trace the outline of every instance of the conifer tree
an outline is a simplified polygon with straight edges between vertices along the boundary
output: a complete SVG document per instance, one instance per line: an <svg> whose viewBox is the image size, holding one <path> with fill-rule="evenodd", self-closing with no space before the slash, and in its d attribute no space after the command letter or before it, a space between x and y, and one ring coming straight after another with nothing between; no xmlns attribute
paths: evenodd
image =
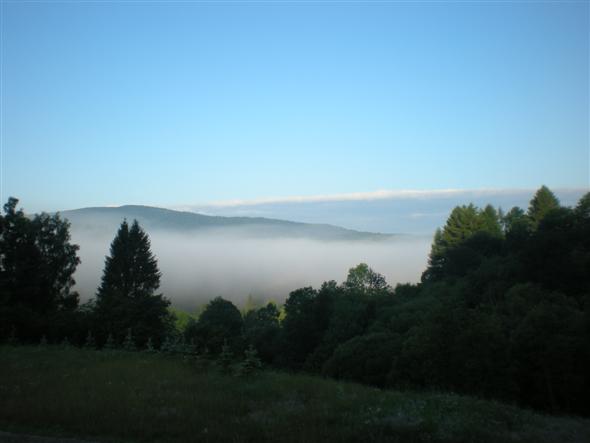
<svg viewBox="0 0 590 443"><path fill-rule="evenodd" d="M132 333L132 329L128 327L127 334L123 343L123 348L127 351L135 351L136 347Z"/></svg>
<svg viewBox="0 0 590 443"><path fill-rule="evenodd" d="M227 373L230 371L231 365L233 361L233 354L230 347L227 342L227 340L225 340L218 358L218 364L221 368L222 372Z"/></svg>
<svg viewBox="0 0 590 443"><path fill-rule="evenodd" d="M244 355L245 353L245 358L240 367L240 375L247 376L260 369L261 369L262 365L257 352L255 348L250 344L249 347L245 350Z"/></svg>
<svg viewBox="0 0 590 443"><path fill-rule="evenodd" d="M96 343L91 331L89 329L85 342L84 347L89 349L93 349L96 347Z"/></svg>
<svg viewBox="0 0 590 443"><path fill-rule="evenodd" d="M544 185L538 189L530 203L528 210L528 215L532 223L534 228L538 227L541 220L546 216L548 212L559 207L560 206L559 201L555 195Z"/></svg>
<svg viewBox="0 0 590 443"><path fill-rule="evenodd" d="M492 205L488 204L480 213L480 215L482 226L482 230L495 237L501 237L503 232L502 233L502 228L501 219L502 221L501 211L497 211Z"/></svg>
<svg viewBox="0 0 590 443"><path fill-rule="evenodd" d="M96 301L96 313L99 323L114 334L119 340L123 339L128 329L132 328L138 343L146 343L149 336L160 342L172 326L172 318L167 309L170 303L162 294L155 294L160 284L160 274L155 256L151 252L149 238L135 219L130 228L127 222L123 221L111 245L110 254L105 261L105 266Z"/></svg>
<svg viewBox="0 0 590 443"><path fill-rule="evenodd" d="M153 338L149 337L147 343L146 342L146 347L145 351L149 353L153 353L156 352L156 351L153 345L152 339Z"/></svg>
<svg viewBox="0 0 590 443"><path fill-rule="evenodd" d="M105 350L111 350L116 349L116 344L113 337L112 333L109 333L106 341L104 347Z"/></svg>

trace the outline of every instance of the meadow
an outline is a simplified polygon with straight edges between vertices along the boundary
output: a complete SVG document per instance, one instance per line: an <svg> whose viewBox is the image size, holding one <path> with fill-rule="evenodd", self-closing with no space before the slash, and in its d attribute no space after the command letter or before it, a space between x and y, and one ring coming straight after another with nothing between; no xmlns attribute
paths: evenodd
<svg viewBox="0 0 590 443"><path fill-rule="evenodd" d="M398 392L300 374L264 370L245 377L222 373L213 361L202 358L141 352L99 351L57 346L0 346L0 430L16 434L66 437L97 441L134 442L269 442L362 441L385 442L590 442L590 419L548 416L494 401L437 392Z"/></svg>

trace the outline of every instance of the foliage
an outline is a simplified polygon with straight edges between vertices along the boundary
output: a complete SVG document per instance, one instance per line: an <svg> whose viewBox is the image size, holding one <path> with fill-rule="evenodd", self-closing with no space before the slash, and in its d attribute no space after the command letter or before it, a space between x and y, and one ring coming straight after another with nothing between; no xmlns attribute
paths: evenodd
<svg viewBox="0 0 590 443"><path fill-rule="evenodd" d="M280 331L279 318L280 312L274 303L268 303L267 305L258 309L249 310L244 317L244 335L245 341L259 350L260 358L266 363L271 363L276 355L280 352L279 345L279 339Z"/></svg>
<svg viewBox="0 0 590 443"><path fill-rule="evenodd" d="M183 333L191 320L195 320L199 317L195 315L175 307L169 306L168 310L174 320L174 326L178 332Z"/></svg>
<svg viewBox="0 0 590 443"><path fill-rule="evenodd" d="M218 357L217 362L222 372L227 373L231 372L231 366L234 359L234 355L229 346L225 341Z"/></svg>
<svg viewBox="0 0 590 443"><path fill-rule="evenodd" d="M366 295L370 295L388 290L388 286L384 276L374 271L366 263L362 263L353 268L349 269L347 278L344 283L344 287L355 292Z"/></svg>
<svg viewBox="0 0 590 443"><path fill-rule="evenodd" d="M89 348L87 349L92 349L96 348L96 343L93 335L91 331L89 330L85 340L84 347Z"/></svg>
<svg viewBox="0 0 590 443"><path fill-rule="evenodd" d="M239 369L239 375L243 376L247 376L251 375L262 368L262 364L258 356L258 353L255 348L250 344L244 353L245 357L241 363Z"/></svg>
<svg viewBox="0 0 590 443"><path fill-rule="evenodd" d="M383 333L374 333L354 337L338 346L330 358L325 364L322 372L326 375L336 378L340 378L382 387L386 385L387 381L395 356L399 354L401 343L399 336Z"/></svg>
<svg viewBox="0 0 590 443"><path fill-rule="evenodd" d="M536 228L544 217L551 211L559 207L559 202L555 195L546 186L542 186L535 194L530 203L527 214L531 221L532 225Z"/></svg>
<svg viewBox="0 0 590 443"><path fill-rule="evenodd" d="M122 340L129 329L132 328L138 343L145 344L150 336L159 344L172 327L172 318L167 309L170 303L163 295L155 293L160 283L160 273L157 266L157 262L151 251L149 238L136 221L129 227L126 221L123 221L111 245L110 254L105 261L105 266L100 286L97 293L95 312L97 325L101 328L104 336L108 332L113 334L117 340Z"/></svg>
<svg viewBox="0 0 590 443"><path fill-rule="evenodd" d="M110 332L107 337L106 341L103 348L106 350L112 350L117 348L117 345L112 334Z"/></svg>
<svg viewBox="0 0 590 443"><path fill-rule="evenodd" d="M214 355L219 354L225 342L233 349L236 350L241 347L241 343L243 326L243 320L239 310L232 302L225 300L221 297L217 297L208 304L203 312L200 316L198 321L191 321L187 326L184 336L188 341L193 340L197 343L200 348L206 348Z"/></svg>
<svg viewBox="0 0 590 443"><path fill-rule="evenodd" d="M132 329L128 327L127 333L125 337L125 339L123 343L123 349L127 351L133 351L137 350L134 338L132 333Z"/></svg>
<svg viewBox="0 0 590 443"><path fill-rule="evenodd" d="M63 315L61 335L50 340L56 344L68 336L81 346L85 332L101 326L106 350L122 342L126 331L128 346L145 343L154 331L164 354L193 354L196 347L202 355L213 354L223 366L246 349L245 372L256 369L261 360L269 365L386 387L423 390L445 390L512 402L546 411L589 415L590 320L590 193L583 196L575 208L560 207L550 190L542 187L535 195L527 212L514 207L505 214L489 205L481 209L471 205L456 207L443 228L435 233L428 266L419 285L399 284L392 290L381 276L364 263L350 269L346 281L339 285L333 281L324 282L319 290L307 287L292 291L281 309L272 304L257 308L252 305L243 316L233 303L219 297L209 302L198 319L190 318L183 333L165 327L168 317L166 299L154 295L160 276L146 236L135 223L130 230L124 221L112 246L96 305L87 304L68 317L60 307L51 316ZM34 316L28 322L38 341L42 334ZM140 333L135 344L129 330L138 326ZM2 306L29 313L22 304ZM375 423L374 409L366 412L368 422ZM28 226L22 217L14 215L16 221ZM142 263L140 270L134 271L135 263Z"/></svg>
<svg viewBox="0 0 590 443"><path fill-rule="evenodd" d="M541 188L532 200L528 213L514 207L505 215L488 205L482 210L472 205L456 207L445 224L435 235L429 265L419 285L398 285L393 291L374 292L367 298L369 266L362 264L352 269L345 284L325 283L320 291L305 287L292 292L284 306L286 316L281 325L281 347L275 361L290 369L300 369L381 386L418 389L440 389L502 399L553 412L590 414L586 398L590 397L590 386L587 375L590 371L590 265L590 198L587 193L574 209L559 207L549 190Z"/></svg>
<svg viewBox="0 0 590 443"><path fill-rule="evenodd" d="M80 261L77 255L78 246L70 243L69 223L57 214L51 215L44 213L30 217L25 215L22 209L16 210L18 200L11 197L4 206L4 215L0 215L0 337L8 337L14 327L18 339L36 343L42 334L48 334L55 339L68 333L68 323L76 323L75 312L78 305L78 294L71 290L75 283L73 275Z"/></svg>

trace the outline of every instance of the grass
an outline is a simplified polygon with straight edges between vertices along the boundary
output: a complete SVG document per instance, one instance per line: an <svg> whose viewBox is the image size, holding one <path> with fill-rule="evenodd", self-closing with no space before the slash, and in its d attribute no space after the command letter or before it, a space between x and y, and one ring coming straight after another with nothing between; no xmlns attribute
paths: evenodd
<svg viewBox="0 0 590 443"><path fill-rule="evenodd" d="M410 442L590 442L590 419L545 416L504 404L455 395L383 391L364 386L308 376L265 371L248 378L239 378L222 374L201 360L142 353L108 352L52 347L18 347L2 346L0 350L0 430L17 433L81 438L110 441L189 442L263 442L267 441L298 442L334 441L343 442L373 441Z"/></svg>

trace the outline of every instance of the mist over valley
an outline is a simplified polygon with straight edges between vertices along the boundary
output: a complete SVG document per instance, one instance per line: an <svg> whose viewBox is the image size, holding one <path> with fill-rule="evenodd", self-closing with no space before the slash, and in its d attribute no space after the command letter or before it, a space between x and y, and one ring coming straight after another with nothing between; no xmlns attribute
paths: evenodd
<svg viewBox="0 0 590 443"><path fill-rule="evenodd" d="M109 247L122 220L137 220L150 236L153 252L157 258L162 277L160 290L176 307L191 310L219 295L241 305L250 294L255 300L283 302L292 290L306 286L319 287L323 281L334 280L341 283L346 277L348 269L362 262L368 263L374 270L384 275L390 285L408 282L417 282L426 264L432 236L418 235L384 234L356 231L330 225L299 223L271 219L243 217L212 217L204 215L143 206L125 206L114 208L91 208L61 212L71 223L72 241L80 246L79 254L81 261L74 276L82 301L93 298L101 278L105 257L109 252Z"/></svg>

